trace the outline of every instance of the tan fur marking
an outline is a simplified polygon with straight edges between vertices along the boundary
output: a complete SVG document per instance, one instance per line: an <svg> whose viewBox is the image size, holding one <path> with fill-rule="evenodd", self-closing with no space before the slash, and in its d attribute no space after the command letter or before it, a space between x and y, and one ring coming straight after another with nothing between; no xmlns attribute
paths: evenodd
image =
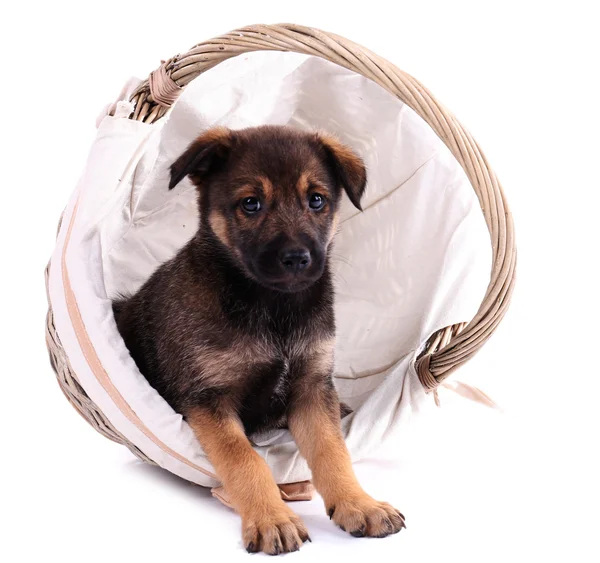
<svg viewBox="0 0 600 563"><path fill-rule="evenodd" d="M306 196L310 187L310 174L307 170L300 175L300 176L297 182L296 187L298 192L302 197Z"/></svg>
<svg viewBox="0 0 600 563"><path fill-rule="evenodd" d="M331 150L345 167L349 168L352 173L360 172L362 175L363 165L362 160L356 155L352 149L344 144L334 136L328 133L320 133L319 137L324 144Z"/></svg>
<svg viewBox="0 0 600 563"><path fill-rule="evenodd" d="M209 223L213 231L222 243L228 247L231 247L228 232L228 222L226 218L221 214L217 211L211 211L209 218Z"/></svg>
<svg viewBox="0 0 600 563"><path fill-rule="evenodd" d="M260 176L256 178L257 182L261 186L260 190L252 185L244 185L237 189L234 196L237 201L247 197L260 197L260 193L262 190L262 194L267 201L270 202L274 199L274 188L272 183L266 176Z"/></svg>
<svg viewBox="0 0 600 563"><path fill-rule="evenodd" d="M237 201L247 197L257 197L257 189L249 185L245 185L235 190L234 197Z"/></svg>
<svg viewBox="0 0 600 563"><path fill-rule="evenodd" d="M314 162L306 165L307 169L301 174L296 184L296 189L302 198L307 197L308 193L311 192L319 193L325 196L329 196L330 192L328 188L321 183L316 177L317 173L312 169L315 165ZM310 189L314 187L314 191Z"/></svg>
<svg viewBox="0 0 600 563"><path fill-rule="evenodd" d="M334 361L334 356L335 338L331 338L320 342L317 346L316 352L310 368L313 373L326 374L330 373L333 367Z"/></svg>
<svg viewBox="0 0 600 563"><path fill-rule="evenodd" d="M199 144L204 144L217 143L226 147L230 147L231 143L231 130L225 127L218 126L207 130L198 137L195 142Z"/></svg>
<svg viewBox="0 0 600 563"><path fill-rule="evenodd" d="M327 133L320 133L318 136L323 144L330 150L344 170L348 180L346 187L349 196L359 199L360 195L355 193L357 188L364 187L366 180L366 170L362 159L349 147L345 145L332 135ZM360 208L358 203L355 201L355 205Z"/></svg>
<svg viewBox="0 0 600 563"><path fill-rule="evenodd" d="M218 350L201 348L197 350L198 368L202 372L203 380L209 385L234 385L239 379L240 372L247 371L249 367L268 358L274 357L275 351L267 338L261 340L241 337L235 334L231 339L227 348Z"/></svg>
<svg viewBox="0 0 600 563"><path fill-rule="evenodd" d="M257 178L261 183L264 196L267 202L271 202L274 197L274 188L272 183L266 176L261 176Z"/></svg>
<svg viewBox="0 0 600 563"><path fill-rule="evenodd" d="M303 401L290 413L288 421L290 430L295 439L301 453L307 461L312 472L314 485L323 498L327 510L332 511L332 519L340 526L349 532L359 532L363 535L381 537L400 530L404 525L404 520L398 511L389 504L376 501L363 490L357 480L352 467L351 459L343 438L340 426L339 405L327 403L318 391L313 392L309 391Z"/></svg>
<svg viewBox="0 0 600 563"><path fill-rule="evenodd" d="M197 408L186 414L186 418L204 449L231 500L232 505L242 518L243 535L246 548L250 551L264 551L271 554L298 549L307 538L308 534L301 520L282 502L280 492L265 461L255 452L245 434L241 423L232 412L213 412L208 409Z"/></svg>
<svg viewBox="0 0 600 563"><path fill-rule="evenodd" d="M289 415L289 426L302 454L308 462L313 474L313 482L316 488L323 497L327 506L334 505L341 499L347 496L360 496L363 492L353 472L349 454L344 442L341 431L338 412L330 412L317 396L308 397L299 409Z"/></svg>

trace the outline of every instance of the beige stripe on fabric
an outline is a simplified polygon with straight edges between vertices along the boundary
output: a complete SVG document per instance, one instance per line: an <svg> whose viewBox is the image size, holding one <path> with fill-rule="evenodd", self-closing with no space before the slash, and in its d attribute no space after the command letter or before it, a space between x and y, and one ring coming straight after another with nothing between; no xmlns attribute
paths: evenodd
<svg viewBox="0 0 600 563"><path fill-rule="evenodd" d="M62 252L62 276L67 310L77 339L83 354L94 376L126 418L160 449L174 458L192 468L218 481L217 475L193 463L165 444L146 427L112 382L108 374L102 365L86 330L70 281L66 260L66 254L68 249L73 228L78 209L79 203L77 201L68 228Z"/></svg>

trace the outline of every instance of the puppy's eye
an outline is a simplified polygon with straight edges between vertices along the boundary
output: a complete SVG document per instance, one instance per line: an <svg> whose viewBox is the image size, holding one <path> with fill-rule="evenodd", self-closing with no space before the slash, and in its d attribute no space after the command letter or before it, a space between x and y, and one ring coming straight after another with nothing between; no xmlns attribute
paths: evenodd
<svg viewBox="0 0 600 563"><path fill-rule="evenodd" d="M317 193L314 193L310 195L309 200L309 207L314 210L319 210L323 208L325 204L325 198L321 195Z"/></svg>
<svg viewBox="0 0 600 563"><path fill-rule="evenodd" d="M259 211L261 206L260 202L257 198L253 197L246 197L241 200L240 204L242 208L245 212L249 214L253 214Z"/></svg>

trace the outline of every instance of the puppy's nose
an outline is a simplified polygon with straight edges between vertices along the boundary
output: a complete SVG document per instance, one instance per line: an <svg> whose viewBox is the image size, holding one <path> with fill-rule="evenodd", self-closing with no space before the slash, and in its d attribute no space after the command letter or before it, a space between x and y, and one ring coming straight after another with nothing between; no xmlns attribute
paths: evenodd
<svg viewBox="0 0 600 563"><path fill-rule="evenodd" d="M280 260L285 269L293 272L297 272L305 269L311 264L311 257L309 251L303 248L293 248L289 249L284 249L280 254Z"/></svg>

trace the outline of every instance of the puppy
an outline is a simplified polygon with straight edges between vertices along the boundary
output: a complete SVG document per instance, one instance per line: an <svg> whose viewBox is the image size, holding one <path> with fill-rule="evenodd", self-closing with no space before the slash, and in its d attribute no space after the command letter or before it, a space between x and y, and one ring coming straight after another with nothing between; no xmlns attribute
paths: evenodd
<svg viewBox="0 0 600 563"><path fill-rule="evenodd" d="M161 266L133 297L113 303L117 326L135 362L150 383L191 426L241 517L244 547L250 552L283 553L297 550L309 537L305 526L283 501L266 463L253 449L247 436L257 431L288 427L311 469L314 485L323 498L327 513L339 527L355 536L383 537L405 528L403 515L387 503L378 502L365 493L355 477L340 428L340 403L332 379L335 330L332 281L328 257L336 229L343 190L358 210L367 180L363 162L348 148L328 135L301 132L285 127L266 126L235 131L219 128L202 133L171 166L170 190L188 175L197 188L200 217L198 232L174 258Z"/></svg>

